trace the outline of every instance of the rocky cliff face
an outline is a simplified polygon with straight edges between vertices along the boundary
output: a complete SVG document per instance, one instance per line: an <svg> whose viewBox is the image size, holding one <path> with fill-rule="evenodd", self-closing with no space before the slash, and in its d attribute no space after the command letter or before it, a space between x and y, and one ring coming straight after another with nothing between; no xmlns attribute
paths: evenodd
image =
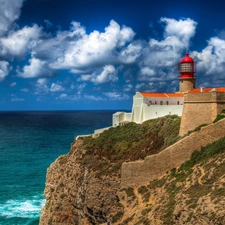
<svg viewBox="0 0 225 225"><path fill-rule="evenodd" d="M96 172L92 171L81 163L82 155L86 153L82 146L82 141L77 141L73 144L70 154L59 157L49 168L47 172L45 194L46 200L46 204L41 214L40 225L54 224L61 225L70 225L74 224L81 225L98 224L105 223L110 216L122 210L122 207L119 203L117 192L119 190L120 180L117 173L110 176L102 175L104 176L96 176Z"/></svg>
<svg viewBox="0 0 225 225"><path fill-rule="evenodd" d="M98 170L94 171L90 164L84 164L82 161L85 151L82 145L82 141L76 141L73 145L69 154L60 157L48 168L46 184L45 195L47 201L41 215L40 225L91 225L104 224L108 221L116 225L123 225L128 224L132 225L165 224L190 224L207 225L225 224L225 153L217 154L196 164L191 162L183 165L181 168L172 170L170 174L168 174L160 179L152 181L147 185L133 188L120 189L120 170L107 176L102 166L102 175Z"/></svg>
<svg viewBox="0 0 225 225"><path fill-rule="evenodd" d="M47 172L45 194L46 200L46 204L42 211L40 221L40 225L102 225L108 223L116 225L170 225L174 224L181 225L185 224L188 225L225 225L225 137L201 149L201 151L194 151L189 161L182 164L180 168L173 169L167 174L159 179L151 181L143 186L138 186L121 188L121 163L125 161L130 161L142 159L147 155L156 153L162 150L164 146L174 143L177 139L179 128L179 120L175 117L167 117L138 125L134 124L125 125L105 132L96 139L77 140L72 144L70 152L66 155L60 156L49 168Z"/></svg>

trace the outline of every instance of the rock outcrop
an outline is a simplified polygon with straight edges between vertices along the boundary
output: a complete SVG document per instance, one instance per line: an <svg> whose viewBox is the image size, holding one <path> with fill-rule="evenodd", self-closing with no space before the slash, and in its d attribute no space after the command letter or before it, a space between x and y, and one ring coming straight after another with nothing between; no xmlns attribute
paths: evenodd
<svg viewBox="0 0 225 225"><path fill-rule="evenodd" d="M45 225L49 224L56 225L70 225L74 224L81 225L98 224L105 223L110 216L122 210L122 207L119 203L117 192L120 186L120 180L116 174L109 176L96 176L96 172L92 171L87 167L82 165L81 161L82 159L82 155L86 152L82 148L82 141L77 140L72 146L71 151L68 155L60 156L49 168L47 172L45 194L46 200L46 204L42 211L40 222L40 225Z"/></svg>
<svg viewBox="0 0 225 225"><path fill-rule="evenodd" d="M108 176L99 174L98 171L92 171L82 165L82 155L86 151L82 149L82 141L76 141L73 145L70 154L59 157L48 169L45 193L46 199L46 204L42 211L40 225L93 225L104 224L108 221L116 225L168 224L186 224L190 225L195 224L201 225L210 224L225 224L225 153L217 154L193 166L184 166L178 169L171 170L171 173L157 180L151 181L148 185L137 187L120 188L120 179L118 173Z"/></svg>
<svg viewBox="0 0 225 225"><path fill-rule="evenodd" d="M87 146L83 140L78 140L73 143L69 153L60 157L49 167L47 172L45 193L46 203L42 211L40 221L40 225L102 225L108 223L115 225L147 225L151 224L158 225L170 225L174 224L181 225L185 224L188 225L216 225L225 224L225 137L203 148L199 151L194 151L189 161L182 164L180 168L174 168L165 175L142 185L136 186L121 187L121 162L127 159L133 159L139 155L135 153L132 155L125 153L132 147L140 146L148 154L152 145L154 149L165 145L159 141L165 140L165 133L163 133L164 139L160 137L160 131L157 129L157 136L150 132L149 136L145 136L146 142L139 144L136 140L135 145L128 146L127 151L126 136L122 138L122 145L116 144L122 151L126 149L122 155L118 158L113 151L107 153L107 150L115 140L108 141L108 146L105 150L100 148L100 144L104 143L104 139L90 139ZM157 121L159 127L168 122ZM146 123L143 128L145 134ZM108 132L104 136L109 138ZM143 151L141 156L145 157Z"/></svg>

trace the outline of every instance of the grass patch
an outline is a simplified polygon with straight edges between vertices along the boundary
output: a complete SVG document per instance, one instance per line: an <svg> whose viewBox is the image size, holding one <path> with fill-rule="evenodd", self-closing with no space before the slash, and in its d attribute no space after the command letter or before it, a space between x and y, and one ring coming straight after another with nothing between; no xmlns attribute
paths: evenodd
<svg viewBox="0 0 225 225"><path fill-rule="evenodd" d="M131 197L135 195L134 193L134 189L130 187L128 188L125 189L125 190L127 197Z"/></svg>
<svg viewBox="0 0 225 225"><path fill-rule="evenodd" d="M220 120L225 118L225 109L223 109L220 114L218 114L216 118L213 122L214 123L218 122Z"/></svg>
<svg viewBox="0 0 225 225"><path fill-rule="evenodd" d="M141 124L137 124L133 122L128 123L122 126L113 127L105 131L97 138L88 137L84 138L83 146L86 150L86 154L98 156L98 158L106 158L112 162L125 161L133 161L139 159L144 159L148 155L157 153L168 146L174 143L178 138L180 122L180 117L173 115L174 116L169 115L164 117L146 121Z"/></svg>
<svg viewBox="0 0 225 225"><path fill-rule="evenodd" d="M164 186L167 180L166 177L163 177L162 179L150 181L149 185L147 187L151 189L158 188L160 188Z"/></svg>
<svg viewBox="0 0 225 225"><path fill-rule="evenodd" d="M149 192L147 187L146 186L142 186L138 188L138 193L143 195L148 192Z"/></svg>

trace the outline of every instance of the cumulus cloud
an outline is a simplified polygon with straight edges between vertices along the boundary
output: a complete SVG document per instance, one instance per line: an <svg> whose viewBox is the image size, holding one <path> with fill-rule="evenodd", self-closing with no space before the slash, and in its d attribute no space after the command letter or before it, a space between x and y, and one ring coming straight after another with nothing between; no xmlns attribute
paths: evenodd
<svg viewBox="0 0 225 225"><path fill-rule="evenodd" d="M36 89L35 94L40 95L45 95L49 93L49 89L47 85L48 81L46 78L39 78L37 81L35 87L36 85Z"/></svg>
<svg viewBox="0 0 225 225"><path fill-rule="evenodd" d="M30 65L27 65L23 67L22 72L20 71L18 71L18 76L22 78L33 78L46 77L50 77L54 75L54 72L51 70L49 68L46 61L41 60L36 58L31 58L29 61Z"/></svg>
<svg viewBox="0 0 225 225"><path fill-rule="evenodd" d="M212 86L217 87L221 86L221 80L224 80L225 62L225 40L218 37L213 37L208 41L208 45L200 52L194 51L192 55L197 64L197 72L200 76L199 75L198 81L199 85L204 86Z"/></svg>
<svg viewBox="0 0 225 225"><path fill-rule="evenodd" d="M16 57L18 58L25 57L40 41L41 32L41 28L36 25L31 26L33 27L25 27L19 30L11 32L9 35L0 39L0 47L1 45L0 52L0 56L7 58L12 58Z"/></svg>
<svg viewBox="0 0 225 225"><path fill-rule="evenodd" d="M187 48L189 46L189 42L191 38L195 35L197 23L193 20L189 18L185 19L176 20L174 19L162 17L160 21L166 24L165 28L164 35L165 38L173 36L177 37Z"/></svg>
<svg viewBox="0 0 225 225"><path fill-rule="evenodd" d="M137 60L141 55L141 54L143 47L143 41L142 43L140 42L134 42L130 44L126 47L127 48L122 49L119 55L119 59L121 62L122 63L126 63L128 64L137 62Z"/></svg>
<svg viewBox="0 0 225 225"><path fill-rule="evenodd" d="M147 45L143 45L142 52L142 60L140 60L140 70L138 76L139 80L144 81L144 80L153 81L161 81L166 78L166 80L172 80L176 78L173 72L178 73L174 71L175 67L177 70L177 65L182 56L182 52L189 46L191 38L195 35L197 23L190 19L186 19L178 20L166 18L161 18L160 22L164 24L164 39L160 41L153 38L150 39ZM165 78L165 74L167 75Z"/></svg>
<svg viewBox="0 0 225 225"><path fill-rule="evenodd" d="M61 95L57 98L61 100L72 101L76 101L80 99L80 95L69 95L65 93L61 93L63 94L59 94Z"/></svg>
<svg viewBox="0 0 225 225"><path fill-rule="evenodd" d="M198 66L198 73L207 75L220 74L224 74L225 64L225 40L223 40L217 37L212 37L208 42L208 46L201 51L203 52L198 52L194 51L192 56L196 59Z"/></svg>
<svg viewBox="0 0 225 225"><path fill-rule="evenodd" d="M129 99L129 95L125 94L126 93L116 92L107 92L103 94L106 96L111 100L128 100Z"/></svg>
<svg viewBox="0 0 225 225"><path fill-rule="evenodd" d="M117 72L114 66L110 65L106 65L108 66L104 66L102 73L98 75L94 78L92 78L92 81L95 83L105 83L114 82L118 80L117 76Z"/></svg>
<svg viewBox="0 0 225 225"><path fill-rule="evenodd" d="M16 82L14 82L10 84L10 87L12 87L16 86Z"/></svg>
<svg viewBox="0 0 225 225"><path fill-rule="evenodd" d="M50 91L53 92L61 92L65 90L65 89L62 85L54 83L53 82L50 88Z"/></svg>
<svg viewBox="0 0 225 225"><path fill-rule="evenodd" d="M85 94L84 97L86 99L96 101L101 101L106 100L100 96L89 95Z"/></svg>
<svg viewBox="0 0 225 225"><path fill-rule="evenodd" d="M20 15L22 5L24 0L0 0L0 6L1 4L0 11L0 37L1 37L8 33L10 29L14 26L15 26L14 21L18 19Z"/></svg>
<svg viewBox="0 0 225 225"><path fill-rule="evenodd" d="M101 89L101 85L107 88L111 83L125 92L130 92L135 90L150 91L156 91L160 89L167 90L168 81L170 81L171 90L175 90L178 75L177 68L177 64L183 56L184 50L190 46L191 40L195 35L197 26L197 22L189 18L177 20L164 17L160 19L160 25L164 27L163 39L159 40L154 38L147 40L139 40L135 39L135 33L132 28L120 25L112 19L103 32L95 30L87 34L85 27L78 22L72 22L70 29L64 31L60 30L54 34L46 34L43 29L37 25L21 27L15 25L15 21L19 16L23 0L0 0L0 3L4 3L0 11L0 39L0 81L4 80L10 72L12 68L7 60L21 59L25 60L29 58L27 65L17 69L17 76L21 78L32 78L37 80L33 85L35 88L35 94L43 95L53 92L61 92L58 99L62 100L73 101L83 98L93 100L128 100L129 96L116 90L103 94L103 97L94 95L85 94L84 89L92 87ZM221 80L225 66L225 41L220 34L220 37L213 37L208 41L208 45L200 52L195 51L190 53L197 63L197 73L213 77L215 73ZM61 82L50 83L49 78L55 76L57 71L65 71L70 72L71 79L66 82ZM55 26L48 20L45 21L47 28ZM21 88L21 91L28 91L28 88ZM123 85L118 85L122 78ZM15 82L10 81L13 87Z"/></svg>
<svg viewBox="0 0 225 225"><path fill-rule="evenodd" d="M11 67L8 62L4 61L0 61L0 81L4 80L4 79L9 73L11 69Z"/></svg>
<svg viewBox="0 0 225 225"><path fill-rule="evenodd" d="M113 20L111 20L109 26L105 28L105 32L94 31L87 35L85 28L80 25L80 23L74 22L72 24L71 31L58 32L57 37L42 43L42 48L37 49L37 55L41 56L46 49L50 49L56 53L54 55L56 59L49 65L53 68L58 69L67 69L82 70L89 68L90 66L94 66L110 64L113 62L118 62L116 48L122 48L127 43L131 41L135 34L131 28L123 26L124 27L120 27L120 25ZM60 51L59 51L53 47L57 45L60 46Z"/></svg>
<svg viewBox="0 0 225 225"><path fill-rule="evenodd" d="M110 65L106 65L105 67L104 65L102 72L99 73L95 72L93 74L89 74L81 75L81 76L80 80L85 81L90 81L96 84L100 84L111 83L116 82L118 79L117 75L117 71L114 66Z"/></svg>

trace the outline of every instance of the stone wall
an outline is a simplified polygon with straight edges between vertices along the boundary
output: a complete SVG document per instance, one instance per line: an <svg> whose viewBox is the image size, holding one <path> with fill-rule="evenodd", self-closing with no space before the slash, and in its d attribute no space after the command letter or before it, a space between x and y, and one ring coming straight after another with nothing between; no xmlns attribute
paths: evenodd
<svg viewBox="0 0 225 225"><path fill-rule="evenodd" d="M121 181L121 187L135 187L148 184L152 180L156 179L168 173L172 169L180 166L184 162L189 159L191 155L194 150L200 150L202 146L206 146L208 144L220 139L225 136L225 119L223 119L214 124L212 124L202 128L200 131L193 133L171 146L159 153L155 155L147 156L144 160L124 163L122 164Z"/></svg>
<svg viewBox="0 0 225 225"><path fill-rule="evenodd" d="M186 93L184 96L184 104L182 117L179 135L181 136L185 135L188 131L193 130L200 125L205 124L209 124L213 122L216 117L225 107L225 93L211 92L202 92L198 93Z"/></svg>
<svg viewBox="0 0 225 225"><path fill-rule="evenodd" d="M181 92L185 92L193 89L194 88L195 88L196 83L196 79L195 77L191 78L181 78L180 76L179 81L179 91Z"/></svg>

